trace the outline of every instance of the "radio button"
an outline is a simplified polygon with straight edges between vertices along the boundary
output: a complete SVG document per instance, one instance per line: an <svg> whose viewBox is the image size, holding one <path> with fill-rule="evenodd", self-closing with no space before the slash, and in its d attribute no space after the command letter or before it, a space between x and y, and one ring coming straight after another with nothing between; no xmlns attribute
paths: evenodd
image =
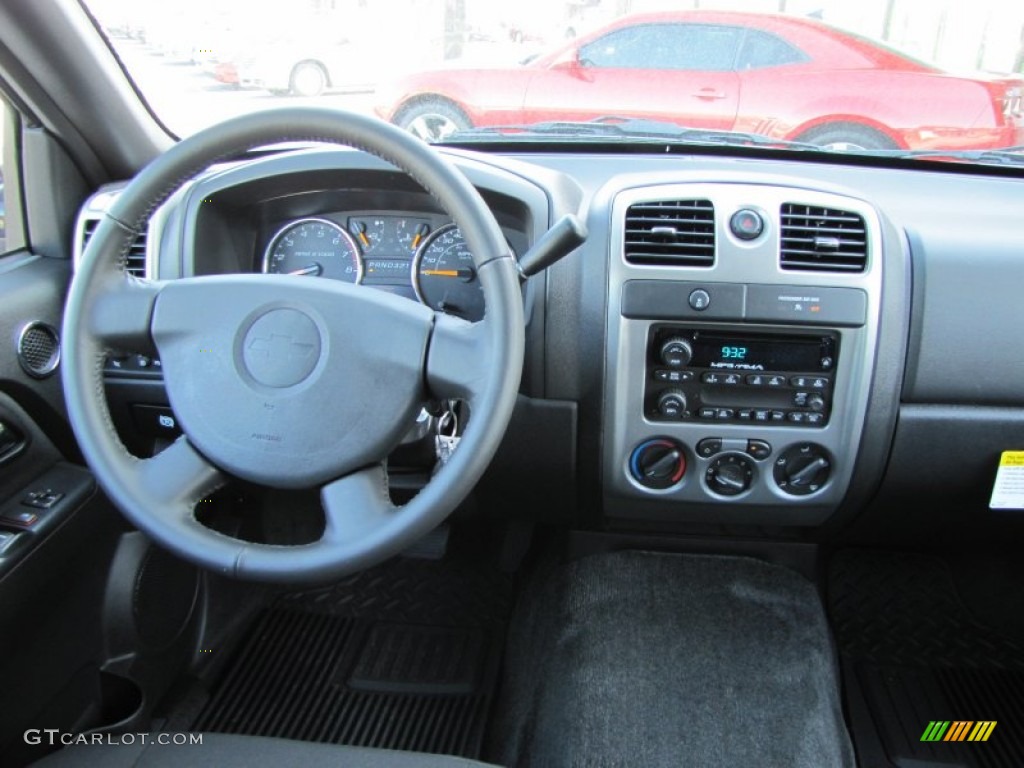
<svg viewBox="0 0 1024 768"><path fill-rule="evenodd" d="M716 385L722 383L723 377L717 373L709 372L705 372L702 376L702 382L706 384Z"/></svg>
<svg viewBox="0 0 1024 768"><path fill-rule="evenodd" d="M753 413L752 409L741 409L737 411L736 415L738 419L747 421L751 420Z"/></svg>
<svg viewBox="0 0 1024 768"><path fill-rule="evenodd" d="M734 418L735 413L733 409L721 408L717 409L716 416L717 420L730 420Z"/></svg>
<svg viewBox="0 0 1024 768"><path fill-rule="evenodd" d="M811 379L810 387L813 389L824 390L828 388L829 380L823 377L816 377Z"/></svg>
<svg viewBox="0 0 1024 768"><path fill-rule="evenodd" d="M767 377L767 387L782 387L786 386L787 380L785 376L778 375L775 375Z"/></svg>
<svg viewBox="0 0 1024 768"><path fill-rule="evenodd" d="M765 422L769 421L770 416L770 412L767 410L759 409L753 411L753 420L756 422Z"/></svg>
<svg viewBox="0 0 1024 768"><path fill-rule="evenodd" d="M760 387L765 386L766 382L764 376L760 374L750 374L752 375L747 375L746 380L747 385L751 386Z"/></svg>
<svg viewBox="0 0 1024 768"><path fill-rule="evenodd" d="M801 411L794 411L789 413L788 420L792 423L805 423L807 414Z"/></svg>
<svg viewBox="0 0 1024 768"><path fill-rule="evenodd" d="M806 413L806 423L814 425L818 425L824 423L824 414L818 412Z"/></svg>
<svg viewBox="0 0 1024 768"><path fill-rule="evenodd" d="M658 381L672 383L681 383L693 380L695 374L691 371L686 371L662 369L657 369L654 373L654 378Z"/></svg>
<svg viewBox="0 0 1024 768"><path fill-rule="evenodd" d="M785 411L776 411L771 412L770 416L772 421L777 422L781 422L785 421L786 415Z"/></svg>
<svg viewBox="0 0 1024 768"><path fill-rule="evenodd" d="M802 389L807 388L811 386L811 381L810 377L804 376L793 376L790 380L791 386Z"/></svg>
<svg viewBox="0 0 1024 768"><path fill-rule="evenodd" d="M708 458L722 451L722 442L721 438L707 438L702 440L697 444L696 449L697 454L704 458Z"/></svg>
<svg viewBox="0 0 1024 768"><path fill-rule="evenodd" d="M724 376L723 383L729 386L734 386L739 385L743 383L743 377L739 374L727 374Z"/></svg>
<svg viewBox="0 0 1024 768"><path fill-rule="evenodd" d="M806 407L808 404L809 392L795 392L793 395L793 405L799 407Z"/></svg>
<svg viewBox="0 0 1024 768"><path fill-rule="evenodd" d="M704 408L699 411L700 418L705 419L715 419L717 413L716 409L712 408Z"/></svg>

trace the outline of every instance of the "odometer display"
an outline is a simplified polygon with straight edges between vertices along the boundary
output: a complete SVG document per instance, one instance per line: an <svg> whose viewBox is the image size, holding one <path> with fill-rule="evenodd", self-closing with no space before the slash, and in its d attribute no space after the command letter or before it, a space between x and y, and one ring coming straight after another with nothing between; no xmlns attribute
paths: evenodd
<svg viewBox="0 0 1024 768"><path fill-rule="evenodd" d="M262 271L268 273L319 276L355 283L361 282L363 275L363 262L358 247L352 237L341 226L325 219L308 218L292 222L281 229L272 239L265 253Z"/></svg>
<svg viewBox="0 0 1024 768"><path fill-rule="evenodd" d="M452 224L436 230L425 239L413 262L413 282L416 293L422 302L433 309L474 321L481 319L484 313L484 299L473 258L457 226Z"/></svg>

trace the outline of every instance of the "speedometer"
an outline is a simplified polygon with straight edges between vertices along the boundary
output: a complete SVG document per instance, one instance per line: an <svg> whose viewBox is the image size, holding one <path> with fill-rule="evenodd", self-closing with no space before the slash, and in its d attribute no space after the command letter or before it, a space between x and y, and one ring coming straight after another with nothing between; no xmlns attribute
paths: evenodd
<svg viewBox="0 0 1024 768"><path fill-rule="evenodd" d="M439 229L428 236L414 258L412 270L413 285L417 295L424 304L435 310L455 315L471 321L482 319L484 312L484 300L482 288L478 279L473 257L456 225L450 224Z"/></svg>
<svg viewBox="0 0 1024 768"><path fill-rule="evenodd" d="M360 282L363 276L363 262L358 247L353 239L342 227L326 219L306 218L289 223L276 233L265 252L262 270L267 273L319 276L355 283Z"/></svg>

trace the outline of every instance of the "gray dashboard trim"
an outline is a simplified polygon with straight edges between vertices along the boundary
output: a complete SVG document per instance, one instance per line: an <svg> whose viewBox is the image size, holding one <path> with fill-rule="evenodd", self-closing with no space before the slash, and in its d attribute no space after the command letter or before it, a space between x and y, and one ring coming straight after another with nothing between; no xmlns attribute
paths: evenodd
<svg viewBox="0 0 1024 768"><path fill-rule="evenodd" d="M807 188L803 180L753 174L710 179L700 174L677 174L671 183L643 185L614 181L605 215L610 216L607 331L605 358L604 439L602 454L606 513L619 518L651 517L650 503L638 507L637 502L661 499L664 505L657 518L684 521L810 526L819 524L838 508L852 480L866 416L876 352L883 265L886 257L878 211L863 198ZM758 321L779 316L775 311L780 288L783 294L812 293L837 297L836 315L827 326L840 333L840 357L835 373L833 414L825 428L764 426L748 423L710 423L695 419L678 422L650 421L644 412L643 395L648 336L655 319L624 317L621 308L622 286L633 279L672 282L679 280L747 286L765 299L754 304L753 315ZM788 201L858 212L868 224L868 263L863 274L782 271L778 262L779 236L777 216L767 217L765 235L750 243L731 239L724 225L730 212L746 206L776 212ZM712 199L716 209L716 261L713 268L638 265L626 262L622 253L623 223L627 208L638 201L691 199ZM729 499L709 493L703 474L712 461L696 455L695 444L706 437L767 440L778 457L787 448L807 441L822 447L833 459L832 476L820 491L798 498L782 492L771 479L772 461L756 462L751 488ZM660 491L644 488L631 478L626 466L631 449L648 438L665 437L681 442L690 466L679 484ZM685 310L674 320L712 330L741 330L746 333L788 333L822 325L784 310L786 321L767 324L749 322L745 296L743 316L735 322L693 320Z"/></svg>

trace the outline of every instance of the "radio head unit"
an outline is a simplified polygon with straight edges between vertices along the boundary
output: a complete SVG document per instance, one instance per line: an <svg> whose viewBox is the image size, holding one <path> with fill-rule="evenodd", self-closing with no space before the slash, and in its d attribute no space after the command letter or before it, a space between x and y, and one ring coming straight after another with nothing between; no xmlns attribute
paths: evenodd
<svg viewBox="0 0 1024 768"><path fill-rule="evenodd" d="M657 324L650 327L646 358L644 408L646 417L653 421L700 421L755 422L780 426L826 426L831 412L831 396L839 350L839 335L831 331L787 335L712 331L670 324Z"/></svg>

